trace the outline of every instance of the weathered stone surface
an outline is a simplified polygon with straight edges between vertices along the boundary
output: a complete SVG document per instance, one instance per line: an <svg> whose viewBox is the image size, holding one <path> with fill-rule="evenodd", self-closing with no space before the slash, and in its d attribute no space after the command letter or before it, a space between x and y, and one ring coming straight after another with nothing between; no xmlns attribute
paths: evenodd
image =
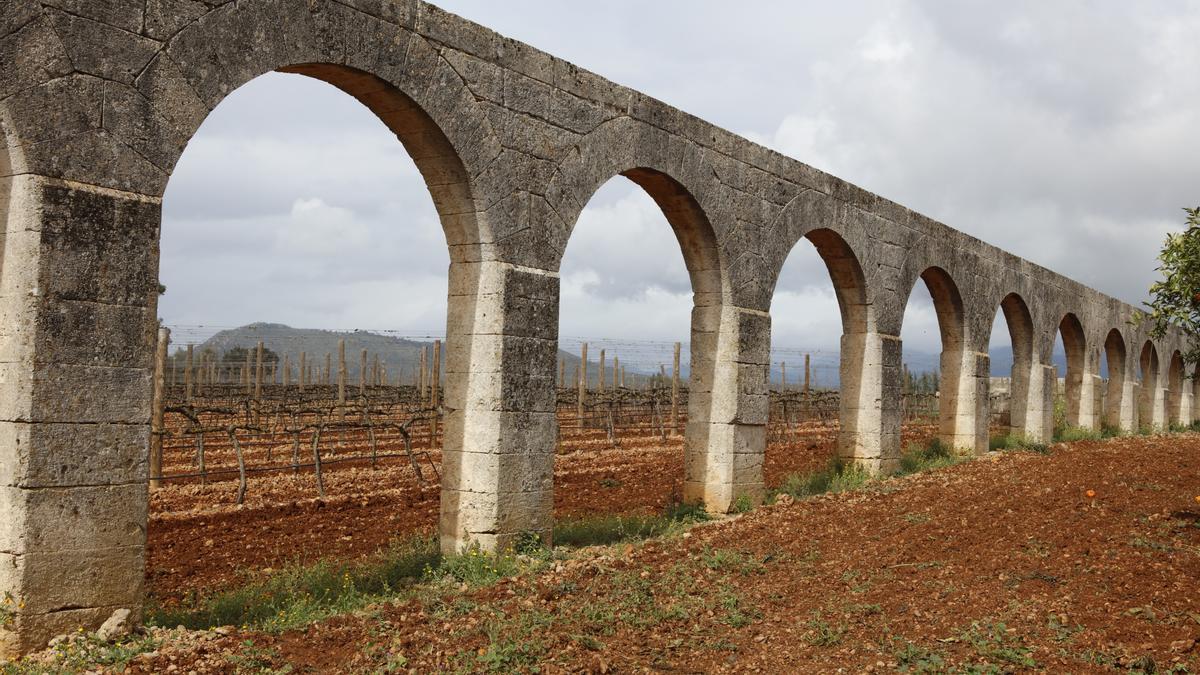
<svg viewBox="0 0 1200 675"><path fill-rule="evenodd" d="M828 269L843 317L840 453L872 470L890 471L900 458L902 316L914 285L925 282L934 298L944 343L940 434L962 452L983 452L988 434L988 342L995 314L1002 309L1013 337L1012 430L1032 439L1047 439L1053 423L1051 349L1066 316L1074 317L1067 397L1072 423L1159 426L1200 416L1199 390L1188 390L1173 356L1186 342L1178 331L1158 340L1128 322L1136 309L839 179L738 137L663 103L417 0L4 0L0 5L0 216L6 234L0 278L0 496L6 508L0 531L10 563L0 572L0 588L33 601L0 636L5 654L43 646L51 635L97 626L123 606L138 619L145 517L145 456L156 301L160 197L185 145L211 110L231 92L262 73L281 70L320 79L344 90L374 112L413 156L443 222L451 258L447 353L445 456L441 529L444 548L503 548L532 533L550 541L560 263L581 210L604 183L619 175L634 181L658 203L676 235L694 290L684 495L720 512L762 495L772 294L785 259L802 238L814 245ZM1101 387L1101 349L1114 376Z"/></svg>
<svg viewBox="0 0 1200 675"><path fill-rule="evenodd" d="M0 422L0 448L7 449L0 457L0 485L26 488L82 486L87 485L121 484L144 481L147 477L146 450L149 440L149 428L144 425L116 424L81 424L10 422Z"/></svg>

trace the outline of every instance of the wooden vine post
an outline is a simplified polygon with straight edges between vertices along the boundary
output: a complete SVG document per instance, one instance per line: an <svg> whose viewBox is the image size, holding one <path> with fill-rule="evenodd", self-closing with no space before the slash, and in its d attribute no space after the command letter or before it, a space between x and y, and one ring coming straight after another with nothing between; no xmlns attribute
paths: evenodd
<svg viewBox="0 0 1200 675"><path fill-rule="evenodd" d="M584 429L584 412L587 395L587 374L588 352L588 345L585 341L581 346L581 363L578 371L579 375L577 379L577 424L580 429Z"/></svg>
<svg viewBox="0 0 1200 675"><path fill-rule="evenodd" d="M193 397L193 344L187 344L186 360L184 376L185 396L185 400L186 404L191 405Z"/></svg>
<svg viewBox="0 0 1200 675"><path fill-rule="evenodd" d="M612 381L614 389L619 389L624 387L624 383L620 379L619 375L621 371L620 366L619 357L614 355L612 370Z"/></svg>
<svg viewBox="0 0 1200 675"><path fill-rule="evenodd" d="M421 404L424 404L426 400L426 387L427 351L428 347L422 347L420 353L417 383L418 393L418 399Z"/></svg>
<svg viewBox="0 0 1200 675"><path fill-rule="evenodd" d="M360 359L360 394L366 394L368 385L368 350L364 348L361 350Z"/></svg>
<svg viewBox="0 0 1200 675"><path fill-rule="evenodd" d="M345 339L339 339L338 344L338 364L337 383L338 389L337 402L339 406L344 406L345 402L346 376Z"/></svg>
<svg viewBox="0 0 1200 675"><path fill-rule="evenodd" d="M600 349L598 372L598 391L602 394L605 390L606 349Z"/></svg>
<svg viewBox="0 0 1200 675"><path fill-rule="evenodd" d="M805 364L803 391L806 396L810 391L810 378L811 374L810 363L810 355L806 353L804 362Z"/></svg>
<svg viewBox="0 0 1200 675"><path fill-rule="evenodd" d="M242 372L242 382L245 395L249 395L253 393L251 380L252 360L252 352L247 349Z"/></svg>
<svg viewBox="0 0 1200 675"><path fill-rule="evenodd" d="M436 447L438 436L438 429L440 417L440 376L441 340L435 340L433 350L431 372L431 406L433 409L433 419L431 425L431 448Z"/></svg>
<svg viewBox="0 0 1200 675"><path fill-rule="evenodd" d="M165 376L166 360L170 335L170 328L160 327L158 331L158 339L155 355L155 367L152 400L151 438L149 464L150 482L150 488L158 488L161 484L163 452L164 419L165 395Z"/></svg>
<svg viewBox="0 0 1200 675"><path fill-rule="evenodd" d="M673 363L673 369L671 395L671 416L673 433L677 435L680 431L679 426L679 403L680 381L681 349L681 342L676 342L674 346Z"/></svg>
<svg viewBox="0 0 1200 675"><path fill-rule="evenodd" d="M256 349L255 380L254 389L254 400L261 400L262 396L262 387L264 375L264 342L258 341Z"/></svg>
<svg viewBox="0 0 1200 675"><path fill-rule="evenodd" d="M301 351L299 356L298 383L300 392L304 392L307 381L307 356L305 351Z"/></svg>

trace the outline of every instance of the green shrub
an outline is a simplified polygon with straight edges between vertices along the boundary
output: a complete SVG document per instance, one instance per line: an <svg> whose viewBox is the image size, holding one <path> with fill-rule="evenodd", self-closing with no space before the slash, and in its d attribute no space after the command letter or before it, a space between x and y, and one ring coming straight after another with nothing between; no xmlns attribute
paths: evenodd
<svg viewBox="0 0 1200 675"><path fill-rule="evenodd" d="M1054 437L1054 442L1074 442L1088 440L1099 440L1103 437L1101 431L1096 431L1074 426L1069 426L1060 429L1056 429Z"/></svg>
<svg viewBox="0 0 1200 675"><path fill-rule="evenodd" d="M899 475L907 475L930 469L938 468L952 465L958 462L958 458L951 447L945 444L939 438L934 438L929 444L923 447L911 445L901 458Z"/></svg>
<svg viewBox="0 0 1200 675"><path fill-rule="evenodd" d="M865 469L854 463L848 463L840 458L833 458L825 469L807 474L793 474L786 479L777 491L797 498L801 498L828 493L836 493L859 488L870 480L870 476Z"/></svg>

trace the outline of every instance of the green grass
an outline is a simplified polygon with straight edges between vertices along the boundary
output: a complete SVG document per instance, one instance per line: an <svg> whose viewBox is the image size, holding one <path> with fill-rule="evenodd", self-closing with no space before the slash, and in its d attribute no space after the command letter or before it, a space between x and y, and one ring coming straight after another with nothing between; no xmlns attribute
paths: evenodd
<svg viewBox="0 0 1200 675"><path fill-rule="evenodd" d="M839 457L830 461L826 468L815 472L790 475L776 491L776 494L787 494L795 498L804 498L829 493L837 493L860 488L872 479L870 474L864 469L856 464L846 462Z"/></svg>
<svg viewBox="0 0 1200 675"><path fill-rule="evenodd" d="M1055 430L1053 442L1074 442L1088 440L1099 440L1104 438L1102 431L1085 429L1081 427L1069 426Z"/></svg>
<svg viewBox="0 0 1200 675"><path fill-rule="evenodd" d="M927 445L923 447L911 444L901 458L899 475L908 475L927 470L945 467L955 464L960 460L951 447L945 444L939 439L935 438Z"/></svg>
<svg viewBox="0 0 1200 675"><path fill-rule="evenodd" d="M381 597L393 595L401 588L411 585L445 564L434 537L421 537L395 543L386 551L369 560L355 563L335 563L323 562L308 566L291 566L266 578L232 590L217 593L174 607L151 609L146 623L165 627L184 626L190 629L205 629L227 625L245 626L267 631L277 631L302 626L322 618L359 608ZM454 570L455 562L450 560L447 569Z"/></svg>
<svg viewBox="0 0 1200 675"><path fill-rule="evenodd" d="M991 438L989 442L989 450L996 451L1023 451L1034 452L1040 454L1049 454L1049 447L1045 444L1028 441L1018 435L1012 434Z"/></svg>
<svg viewBox="0 0 1200 675"><path fill-rule="evenodd" d="M271 633L301 627L336 614L353 611L372 603L388 599L421 582L439 582L483 588L504 578L514 576L552 554L543 549L539 538L531 537L506 554L488 554L475 549L456 556L443 556L434 537L420 537L397 542L386 551L364 561L290 566L269 576L234 589L187 601L178 606L151 609L147 623L165 627L182 625L190 629L205 629L226 625L243 626ZM555 539L560 544L570 546L603 545L662 536L709 517L702 504L674 504L660 515L606 516L570 520L556 524Z"/></svg>
<svg viewBox="0 0 1200 675"><path fill-rule="evenodd" d="M621 542L642 540L666 535L676 531L686 524L708 520L709 516L702 505L688 505L676 504L670 506L662 515L604 515L585 518L569 519L557 522L554 531L554 541L556 545L576 547L613 544Z"/></svg>

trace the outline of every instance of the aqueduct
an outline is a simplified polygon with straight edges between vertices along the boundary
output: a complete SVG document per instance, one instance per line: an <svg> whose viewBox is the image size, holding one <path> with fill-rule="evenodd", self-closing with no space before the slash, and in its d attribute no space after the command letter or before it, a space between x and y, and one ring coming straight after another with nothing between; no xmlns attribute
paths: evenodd
<svg viewBox="0 0 1200 675"><path fill-rule="evenodd" d="M77 627L94 628L117 608L141 609L147 514L147 452L156 314L161 196L177 160L205 116L232 90L270 70L299 73L326 81L360 100L394 131L420 168L441 216L451 256L441 535L444 549L505 546L524 533L550 534L560 259L579 213L597 188L617 174L630 178L657 200L678 236L694 287L685 495L717 510L762 493L772 292L785 257L802 237L814 242L836 287L843 320L840 454L883 472L895 465L900 453L900 324L911 289L921 280L933 295L944 344L941 435L964 452L985 452L988 441L989 334L994 316L1002 308L1014 345L1012 426L1032 440L1051 434L1054 376L1050 358L1058 330L1067 344L1069 421L1093 429L1104 421L1127 430L1197 419L1195 380L1182 378L1182 334L1156 341L1131 323L1135 308L650 98L417 0L5 0L0 6L0 214L5 224L0 271L3 332L0 336L0 468L3 478L0 588L17 600L4 622L4 652L23 652Z"/></svg>

